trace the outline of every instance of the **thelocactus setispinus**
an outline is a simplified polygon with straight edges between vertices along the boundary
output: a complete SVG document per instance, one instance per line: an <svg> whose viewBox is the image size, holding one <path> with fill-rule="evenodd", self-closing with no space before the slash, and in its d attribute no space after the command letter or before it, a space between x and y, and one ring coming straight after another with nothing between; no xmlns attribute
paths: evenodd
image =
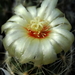
<svg viewBox="0 0 75 75"><path fill-rule="evenodd" d="M14 57L19 60L20 63L28 63L30 61L34 63L36 65L41 65L45 64L44 65L52 63L58 59L57 56L57 54L64 50L64 52L67 52L70 48L74 40L74 36L73 35L70 31L71 30L71 26L67 19L65 18L63 13L58 9L56 8L57 2L59 0L44 0L39 8L36 8L36 6L31 6L26 8L21 4L19 4L16 8L15 6L14 12L16 14L12 16L2 27L2 32L4 31L6 35L4 39L3 38L3 43L5 48L8 52L11 57Z"/></svg>

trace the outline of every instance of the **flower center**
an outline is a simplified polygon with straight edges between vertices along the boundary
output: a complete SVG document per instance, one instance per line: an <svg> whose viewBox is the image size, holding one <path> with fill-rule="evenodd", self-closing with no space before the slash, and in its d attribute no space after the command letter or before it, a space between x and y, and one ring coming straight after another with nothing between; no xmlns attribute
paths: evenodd
<svg viewBox="0 0 75 75"><path fill-rule="evenodd" d="M28 33L31 37L38 38L42 38L47 37L50 32L50 29L49 22L41 19L38 17L34 18L36 19L31 20L29 24L27 25L26 29L28 32Z"/></svg>

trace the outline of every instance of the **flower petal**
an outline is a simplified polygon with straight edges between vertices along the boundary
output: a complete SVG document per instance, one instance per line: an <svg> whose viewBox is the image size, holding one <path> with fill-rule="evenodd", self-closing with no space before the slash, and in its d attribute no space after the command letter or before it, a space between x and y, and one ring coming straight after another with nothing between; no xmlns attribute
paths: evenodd
<svg viewBox="0 0 75 75"><path fill-rule="evenodd" d="M51 22L50 25L51 27L55 27L60 25L63 24L69 24L70 26L70 24L67 19L63 17L60 17L56 19Z"/></svg>
<svg viewBox="0 0 75 75"><path fill-rule="evenodd" d="M36 61L38 60L40 62L39 60L42 59L42 56L39 50L39 39L35 39L33 40L32 40L29 46L24 53L21 58L21 62L24 63L26 63L30 61ZM36 44L35 45L35 43L36 43ZM35 63L36 62L34 62L34 63Z"/></svg>
<svg viewBox="0 0 75 75"><path fill-rule="evenodd" d="M4 32L3 31L7 34L9 33L7 32L13 31L11 32L16 31L25 31L24 26L21 26L18 24L10 22L8 22L2 26L2 30L0 31Z"/></svg>
<svg viewBox="0 0 75 75"><path fill-rule="evenodd" d="M30 7L27 8L30 13L34 19L35 16L36 18L37 12L36 7L34 6Z"/></svg>
<svg viewBox="0 0 75 75"><path fill-rule="evenodd" d="M5 30L6 35L7 35L17 32L22 32L26 34L27 32L25 28L21 26L14 26L13 28L9 28Z"/></svg>
<svg viewBox="0 0 75 75"><path fill-rule="evenodd" d="M8 46L13 42L19 38L24 36L27 35L23 32L20 31L16 32L18 31L14 32L11 31L11 33L7 34L5 38L3 39L3 43L6 49L7 50L8 50Z"/></svg>
<svg viewBox="0 0 75 75"><path fill-rule="evenodd" d="M23 5L19 4L14 10L16 15L18 15L29 22L32 18L28 11L26 9Z"/></svg>
<svg viewBox="0 0 75 75"><path fill-rule="evenodd" d="M49 41L50 41L52 45L55 50L55 51L57 54L61 52L62 50L62 48L60 46L54 39L50 38L49 37Z"/></svg>
<svg viewBox="0 0 75 75"><path fill-rule="evenodd" d="M8 21L9 22L10 21L11 22L15 22L15 23L20 25L23 26L27 24L26 20L20 17L20 16L15 15L11 17Z"/></svg>
<svg viewBox="0 0 75 75"><path fill-rule="evenodd" d="M11 51L10 52L15 50L15 54L14 52L15 58L16 56L19 60L20 58L25 51L28 46L30 42L30 38L26 36L27 37L22 37L13 42L10 47L11 49Z"/></svg>
<svg viewBox="0 0 75 75"><path fill-rule="evenodd" d="M20 17L15 15L16 16L11 17L3 26L2 24L2 31L1 29L2 32L7 30L9 28L18 27L19 26L23 26L27 25L27 22Z"/></svg>
<svg viewBox="0 0 75 75"><path fill-rule="evenodd" d="M63 16L65 15L58 9L56 8L54 9L53 9L51 13L47 19L50 23L51 22L58 17Z"/></svg>
<svg viewBox="0 0 75 75"><path fill-rule="evenodd" d="M11 56L16 56L14 57L18 58L19 61L20 59L20 58L26 49L28 46L29 48L29 45L32 39L31 39L28 37L22 37L20 38L19 38L12 43L10 45L8 51ZM10 49L11 47L11 51ZM24 41L25 41L25 42L24 43Z"/></svg>
<svg viewBox="0 0 75 75"><path fill-rule="evenodd" d="M74 40L74 35L70 32L68 30L62 29L54 29L56 28L52 29L57 33L60 33L58 34L62 35L67 38L70 42L69 44L72 44Z"/></svg>
<svg viewBox="0 0 75 75"><path fill-rule="evenodd" d="M61 24L59 25L58 25L55 27L52 28L60 29L71 30L71 28L72 28L70 24Z"/></svg>
<svg viewBox="0 0 75 75"><path fill-rule="evenodd" d="M51 35L50 33L50 38L54 39L60 46L62 49L63 50L66 52L68 50L69 50L71 45L67 38L62 35L61 35L57 33L52 33ZM62 40L61 41L61 39L62 39Z"/></svg>
<svg viewBox="0 0 75 75"><path fill-rule="evenodd" d="M49 64L53 62L57 59L57 56L53 47L51 43L48 39L42 39L40 43L41 43L42 47L43 57L43 64Z"/></svg>
<svg viewBox="0 0 75 75"><path fill-rule="evenodd" d="M42 3L40 8L39 9L37 16L40 16L38 17L43 18L44 15L47 8L51 1L52 0L44 0Z"/></svg>
<svg viewBox="0 0 75 75"><path fill-rule="evenodd" d="M52 10L56 7L58 0L50 0L50 3L45 13L46 13L45 18L46 20L50 14L51 14Z"/></svg>
<svg viewBox="0 0 75 75"><path fill-rule="evenodd" d="M42 65L43 63L43 55L42 46L40 42L39 41L39 45L38 49L40 56L39 54L39 59L37 59L37 58L33 61L35 66Z"/></svg>

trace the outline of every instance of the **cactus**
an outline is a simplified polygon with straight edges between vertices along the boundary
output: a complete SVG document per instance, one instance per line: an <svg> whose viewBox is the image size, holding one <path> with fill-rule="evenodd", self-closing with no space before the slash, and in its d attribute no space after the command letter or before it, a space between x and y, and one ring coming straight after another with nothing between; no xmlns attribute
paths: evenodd
<svg viewBox="0 0 75 75"><path fill-rule="evenodd" d="M6 68L10 74L11 75L67 75L68 71L71 69L73 58L73 53L72 55L73 51L72 49L66 53L65 54L63 50L62 52L58 54L58 57L59 59L51 64L38 66L34 66L33 62L31 62L24 64L19 63L19 61L15 58L11 58L13 57L8 56L8 54L5 55L7 55L6 62L5 60L7 67Z"/></svg>
<svg viewBox="0 0 75 75"><path fill-rule="evenodd" d="M5 62L6 66L5 67L9 73L9 75L67 75L67 74L70 69L72 65L72 61L73 57L72 52L73 54L73 50L71 49L70 48L74 40L74 36L73 35L70 31L71 30L71 26L67 19L65 18L63 13L58 9L55 9L56 3L57 5L57 0L53 0L53 5L50 6L54 6L53 7L49 9L49 4L47 7L46 5L48 0L44 0L43 3L40 1L38 1L42 3L41 8L40 8L40 4L37 4L36 7L41 9L39 12L41 13L37 15L40 16L31 20L31 16L34 17L35 17L34 12L29 10L34 8L35 10L35 7L31 7L33 4L31 0L30 0L28 4L27 5L27 1L23 0L16 0L13 7L13 10L17 16L14 16L7 21L2 27L2 32L4 31L6 35L6 36L3 40L3 42L4 46L7 51L6 52ZM37 42L38 41L37 39L41 39L46 38L46 39L42 44L39 45L43 46L42 45L44 42L45 49L42 48L43 50L47 49L45 47L52 49L51 53L50 53L47 57L48 51L47 54L43 53L43 55L42 56L41 52L36 51L34 55L32 54L30 54L30 57L24 55L24 49L21 53L21 50L19 51L18 52L19 48L22 49L20 46L18 49L18 45L21 46L18 44L13 44L14 40L16 41L18 39L11 40L13 36L10 36L13 27L14 30L16 27L15 23L16 24L23 24L26 22L21 22L23 21L19 19L23 19L25 20L30 24L25 24L29 26L25 27L23 27L23 32L25 28L26 31L27 29L28 34L27 34L33 41L29 49L32 48L31 50L35 48L33 48L34 46L34 42L36 42L35 45ZM24 15L24 7L28 7L28 6L30 7L26 9L30 12L27 13L25 9L25 11L26 15L25 13ZM53 45L51 45L45 44L46 40L47 40L47 44L49 40L51 42L49 43ZM49 11L52 14L50 18L49 16ZM5 70L1 68L6 74L7 75L6 70ZM37 2L37 1L33 1L35 5ZM52 37L48 37L49 35L50 33ZM61 46L59 47L58 48L58 43ZM53 11L54 14L53 15L51 11ZM9 43L6 41L10 40ZM45 5L45 11L44 9L43 5L44 7ZM49 55L52 53L54 55ZM16 55L14 52L15 49ZM50 26L46 26L50 24ZM19 29L17 27L17 29L15 31ZM37 46L38 44L36 45L35 49ZM31 14L28 15L28 13L29 13ZM38 46L39 49L39 47L41 48L40 46ZM23 12L19 12L21 11L23 11ZM41 18L38 18L40 17L41 15ZM34 40L32 39L36 39L35 40ZM55 40L56 42L53 41ZM19 10L20 7L20 11ZM44 16L45 14L45 18ZM30 16L30 20L29 18ZM60 23L59 21L60 19ZM51 26L51 30L50 28ZM13 33L12 35L14 35ZM56 34L53 34L54 33ZM23 43L23 40L22 41ZM42 43L42 40L41 41ZM25 57L27 58L24 58Z"/></svg>

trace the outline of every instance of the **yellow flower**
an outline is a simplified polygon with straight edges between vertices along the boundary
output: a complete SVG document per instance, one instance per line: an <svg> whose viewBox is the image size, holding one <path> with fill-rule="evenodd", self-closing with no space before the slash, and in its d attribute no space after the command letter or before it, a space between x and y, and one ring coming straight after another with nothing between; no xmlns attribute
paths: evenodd
<svg viewBox="0 0 75 75"><path fill-rule="evenodd" d="M74 40L74 36L73 35L70 31L71 30L71 26L67 19L64 16L64 15L59 9L55 8L58 0L44 0L41 5L41 7L37 8L36 7L36 6L27 7L26 9L22 4L21 6L21 4L17 6L14 10L15 11L15 15L10 18L2 27L2 32L5 31L6 35L4 39L3 38L3 43L5 48L8 52L10 56L17 58L21 63L28 63L29 61L34 62L35 65L43 65L51 63L58 59L57 56L57 54L64 50L64 52L67 52L70 48Z"/></svg>

